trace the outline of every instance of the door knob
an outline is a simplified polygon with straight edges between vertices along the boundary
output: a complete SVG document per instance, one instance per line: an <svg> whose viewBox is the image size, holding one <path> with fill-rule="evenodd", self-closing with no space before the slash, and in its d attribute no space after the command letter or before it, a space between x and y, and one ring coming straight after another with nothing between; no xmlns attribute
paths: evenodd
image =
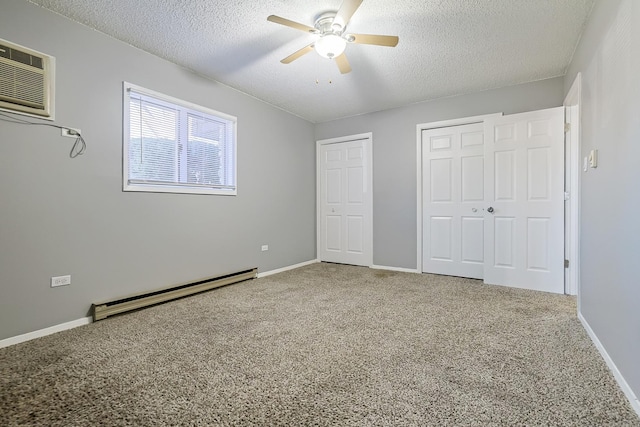
<svg viewBox="0 0 640 427"><path fill-rule="evenodd" d="M490 213L493 213L494 212L494 208L493 207L490 207L486 210Z"/></svg>

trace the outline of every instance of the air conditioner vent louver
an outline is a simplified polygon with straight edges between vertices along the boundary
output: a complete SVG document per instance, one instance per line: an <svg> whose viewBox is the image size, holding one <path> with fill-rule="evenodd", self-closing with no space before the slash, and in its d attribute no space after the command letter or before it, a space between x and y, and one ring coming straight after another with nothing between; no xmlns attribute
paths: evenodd
<svg viewBox="0 0 640 427"><path fill-rule="evenodd" d="M0 57L4 57L23 64L32 66L43 70L43 61L41 57L30 54L17 49L12 49L11 47L0 44Z"/></svg>
<svg viewBox="0 0 640 427"><path fill-rule="evenodd" d="M45 105L43 73L35 72L0 62L0 92L0 99L9 102L16 102L13 100L20 100L24 103L35 108L44 109Z"/></svg>
<svg viewBox="0 0 640 427"><path fill-rule="evenodd" d="M5 41L0 41L0 108L14 111L42 116L53 119L52 109L53 103L53 80L54 58Z"/></svg>

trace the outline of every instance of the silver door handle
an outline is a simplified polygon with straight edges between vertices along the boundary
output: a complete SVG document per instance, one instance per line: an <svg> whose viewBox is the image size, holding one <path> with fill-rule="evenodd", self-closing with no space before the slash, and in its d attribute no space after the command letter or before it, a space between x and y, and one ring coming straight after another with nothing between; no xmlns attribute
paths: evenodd
<svg viewBox="0 0 640 427"><path fill-rule="evenodd" d="M472 212L475 212L473 213L477 212L477 208L472 208Z"/></svg>
<svg viewBox="0 0 640 427"><path fill-rule="evenodd" d="M494 212L494 208L493 207L489 207L487 210L487 212L492 213Z"/></svg>

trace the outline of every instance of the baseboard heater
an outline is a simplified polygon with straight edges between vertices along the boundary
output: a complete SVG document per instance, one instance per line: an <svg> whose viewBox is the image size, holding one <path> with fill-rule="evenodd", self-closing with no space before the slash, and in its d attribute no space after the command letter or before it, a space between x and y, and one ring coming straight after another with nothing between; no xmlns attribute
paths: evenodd
<svg viewBox="0 0 640 427"><path fill-rule="evenodd" d="M111 316L172 300L219 287L236 283L247 280L253 279L257 277L257 268L246 270L220 276L198 280L194 282L172 286L155 291L133 295L119 299L92 304L93 321L104 319Z"/></svg>

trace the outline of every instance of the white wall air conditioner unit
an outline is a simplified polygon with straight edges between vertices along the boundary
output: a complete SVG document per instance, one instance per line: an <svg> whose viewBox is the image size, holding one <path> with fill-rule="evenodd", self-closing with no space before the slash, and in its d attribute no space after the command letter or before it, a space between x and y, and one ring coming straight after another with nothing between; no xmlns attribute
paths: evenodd
<svg viewBox="0 0 640 427"><path fill-rule="evenodd" d="M10 42L0 39L0 110L5 110L54 120L54 84L55 58Z"/></svg>

